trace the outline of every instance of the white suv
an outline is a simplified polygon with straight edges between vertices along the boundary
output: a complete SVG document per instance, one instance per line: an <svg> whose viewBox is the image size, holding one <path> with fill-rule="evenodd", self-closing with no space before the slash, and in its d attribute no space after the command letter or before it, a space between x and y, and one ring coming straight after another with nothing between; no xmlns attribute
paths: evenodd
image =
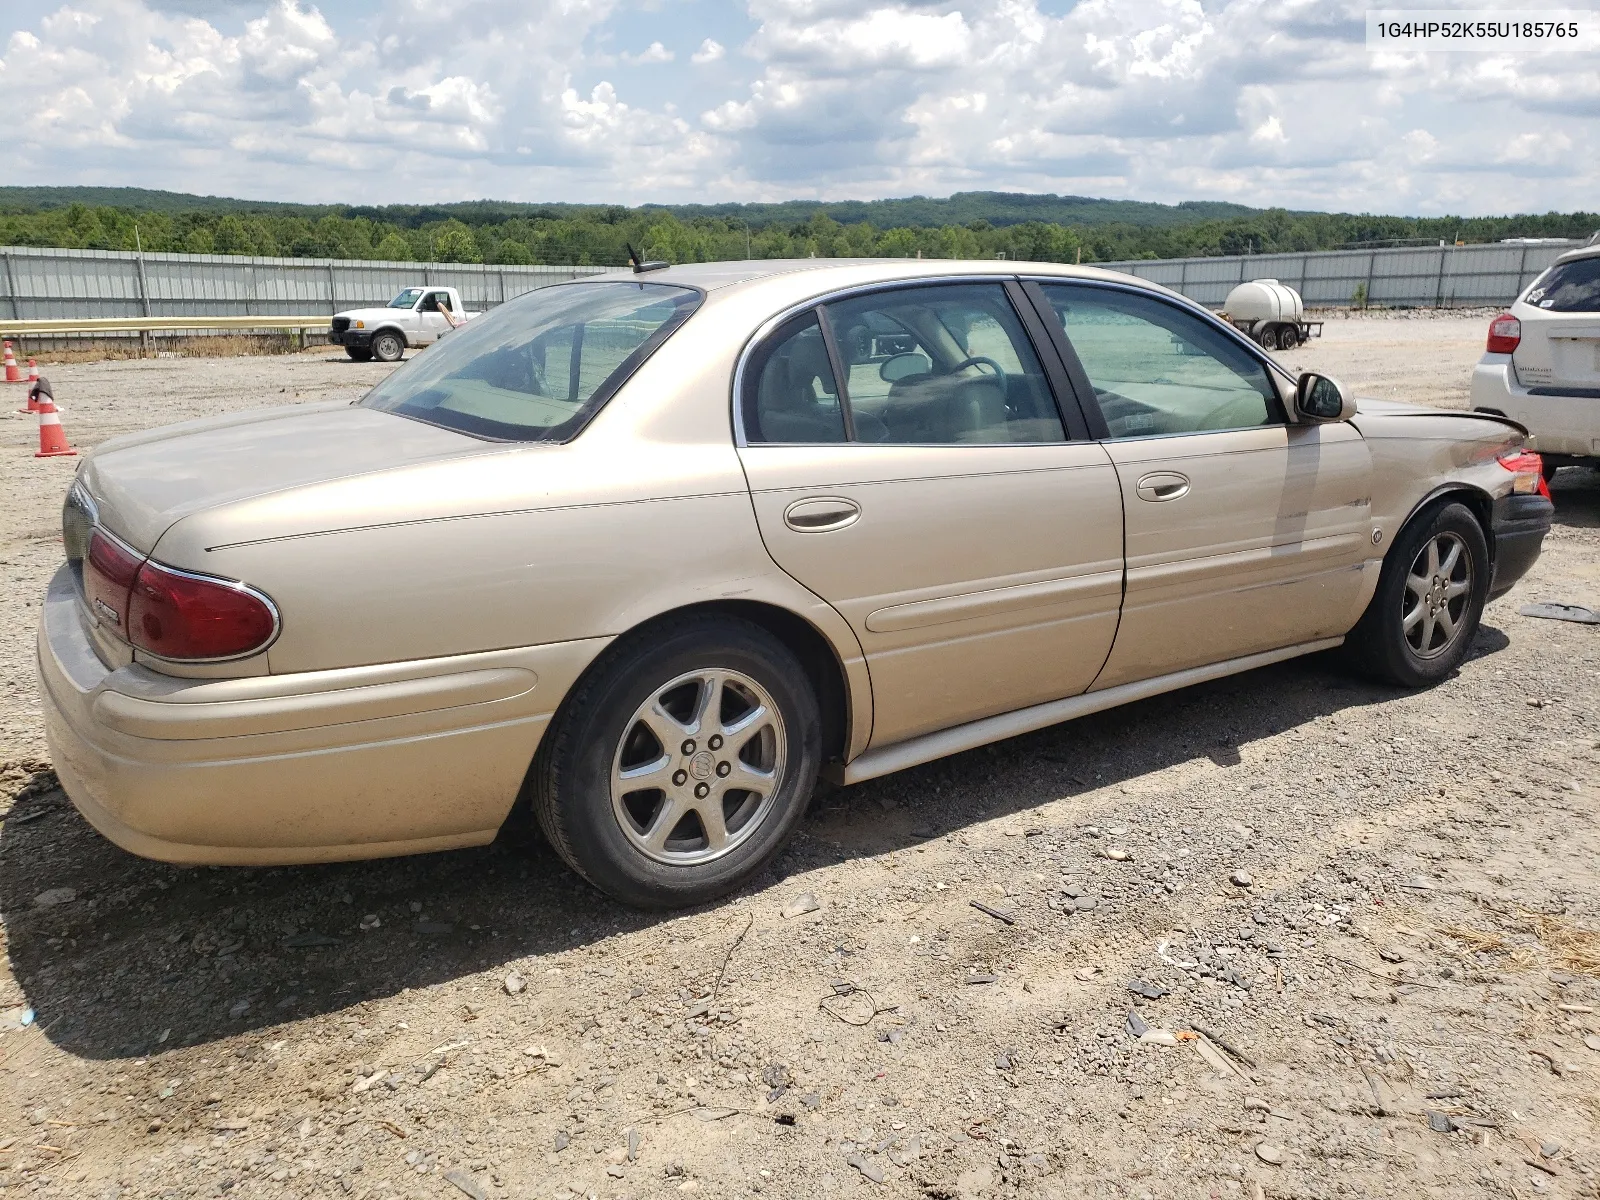
<svg viewBox="0 0 1600 1200"><path fill-rule="evenodd" d="M1495 318L1490 327L1486 351L1473 372L1470 401L1475 410L1505 415L1527 427L1530 433L1528 446L1543 455L1547 479L1560 465L1600 465L1600 237L1598 233L1588 245L1564 254L1529 286L1508 311Z"/></svg>

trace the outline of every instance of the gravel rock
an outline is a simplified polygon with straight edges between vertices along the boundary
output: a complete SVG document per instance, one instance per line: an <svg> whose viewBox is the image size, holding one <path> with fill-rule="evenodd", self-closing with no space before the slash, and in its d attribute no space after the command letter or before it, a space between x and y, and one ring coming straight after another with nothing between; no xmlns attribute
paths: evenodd
<svg viewBox="0 0 1600 1200"><path fill-rule="evenodd" d="M886 1174L880 1165L859 1155L851 1155L846 1160L848 1164L854 1167L867 1179L875 1183L881 1184L886 1180Z"/></svg>
<svg viewBox="0 0 1600 1200"><path fill-rule="evenodd" d="M813 893L805 892L796 897L780 911L783 918L793 918L820 910L821 905Z"/></svg>
<svg viewBox="0 0 1600 1200"><path fill-rule="evenodd" d="M1256 1156L1263 1162L1274 1165L1280 1165L1284 1160L1284 1149L1274 1144L1263 1142L1257 1144L1254 1149Z"/></svg>
<svg viewBox="0 0 1600 1200"><path fill-rule="evenodd" d="M444 1180L473 1200L488 1200L489 1193L475 1178L463 1169L455 1168L444 1173Z"/></svg>

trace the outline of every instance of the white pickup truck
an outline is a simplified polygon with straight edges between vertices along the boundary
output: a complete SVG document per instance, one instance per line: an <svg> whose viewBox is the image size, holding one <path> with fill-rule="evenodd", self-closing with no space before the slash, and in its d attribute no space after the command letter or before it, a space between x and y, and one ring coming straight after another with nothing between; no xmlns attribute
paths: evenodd
<svg viewBox="0 0 1600 1200"><path fill-rule="evenodd" d="M344 346L349 357L357 361L398 362L407 347L424 347L432 343L454 326L477 315L466 310L456 288L437 286L406 287L385 306L342 311L333 316L329 337L331 343Z"/></svg>

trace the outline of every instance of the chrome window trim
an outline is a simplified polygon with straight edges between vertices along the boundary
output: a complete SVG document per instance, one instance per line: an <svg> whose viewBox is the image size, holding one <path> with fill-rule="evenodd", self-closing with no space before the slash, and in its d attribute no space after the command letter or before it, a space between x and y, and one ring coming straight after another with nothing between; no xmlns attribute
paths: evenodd
<svg viewBox="0 0 1600 1200"><path fill-rule="evenodd" d="M1001 284L1019 278L1014 274L985 274L968 274L920 276L855 285L821 294L790 306L764 321L747 339L741 350L732 376L730 402L735 446L740 449L766 445L844 447L856 445L879 445L883 443L839 442L813 443L749 443L744 428L741 398L748 362L755 349L786 321L823 305L860 295L919 286L964 283ZM976 445L992 449L996 443L890 443L895 446L912 447ZM1058 445L1064 443L997 443L1022 445Z"/></svg>

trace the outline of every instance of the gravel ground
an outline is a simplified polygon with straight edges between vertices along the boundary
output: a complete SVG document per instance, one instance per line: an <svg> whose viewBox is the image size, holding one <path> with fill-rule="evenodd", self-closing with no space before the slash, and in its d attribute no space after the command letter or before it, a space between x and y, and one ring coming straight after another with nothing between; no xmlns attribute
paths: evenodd
<svg viewBox="0 0 1600 1200"><path fill-rule="evenodd" d="M834 1195L1085 1197L1600 1197L1600 885L1595 793L1600 777L1600 629L1519 617L1517 605L1541 598L1600 606L1600 475L1568 470L1557 477L1557 524L1531 577L1494 607L1459 676L1420 695L1372 687L1311 658L1145 702L824 796L778 865L729 903L670 917L641 915L596 899L536 843L322 869L188 870L132 859L87 829L55 786L40 736L31 667L33 606L60 554L55 513L72 461L31 459L32 427L19 419L4 435L0 736L0 904L7 954L0 995L0 1185L70 1196L479 1197ZM327 361L325 352L288 358L88 364L51 369L76 444L182 417L261 404L359 394L384 368ZM1482 320L1340 321L1289 361L1326 369L1365 391L1461 404Z"/></svg>

